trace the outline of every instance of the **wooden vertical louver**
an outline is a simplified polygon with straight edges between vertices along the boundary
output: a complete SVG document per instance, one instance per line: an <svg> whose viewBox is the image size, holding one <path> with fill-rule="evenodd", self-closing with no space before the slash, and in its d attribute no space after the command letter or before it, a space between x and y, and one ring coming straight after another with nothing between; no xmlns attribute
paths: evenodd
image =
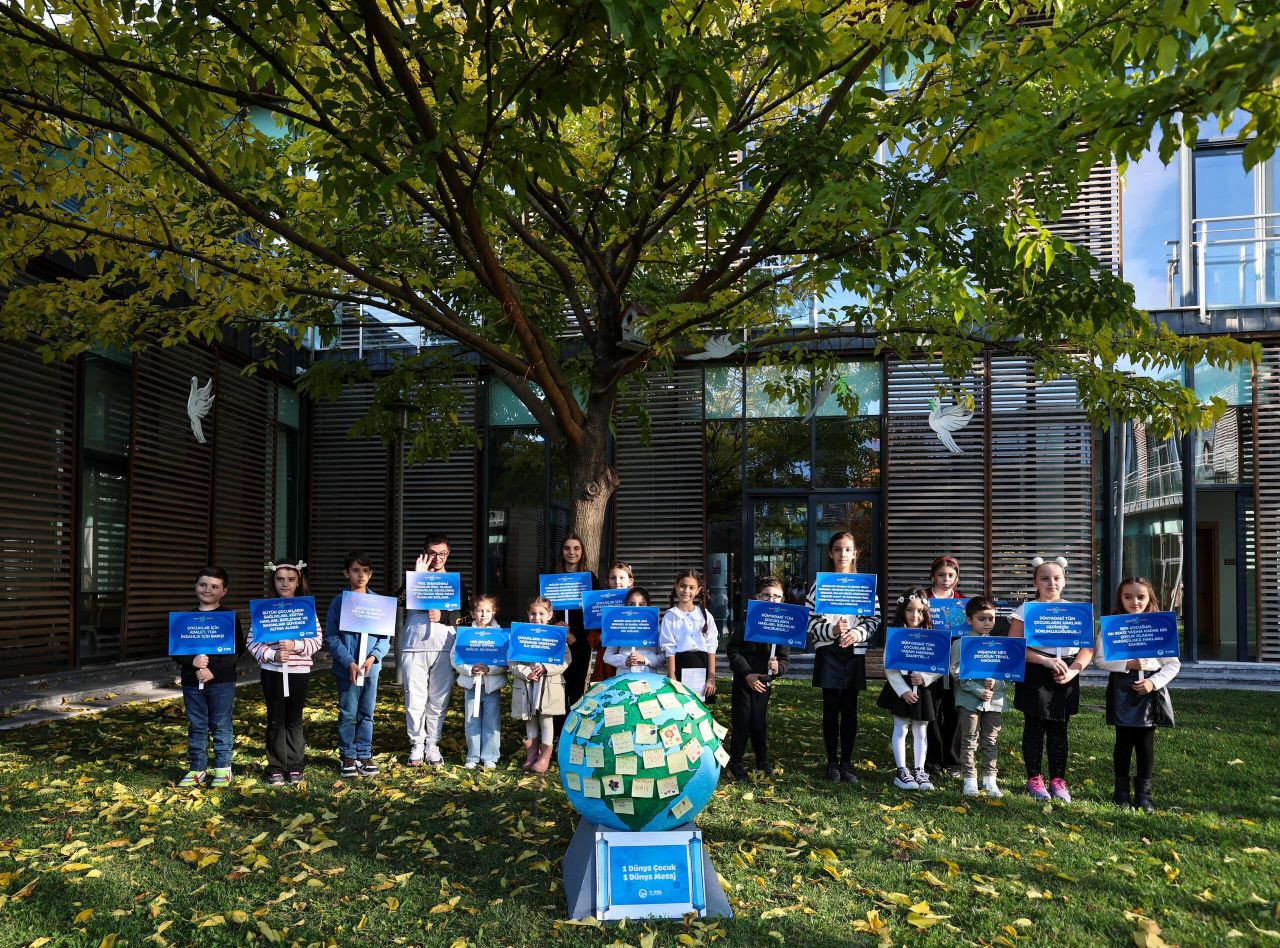
<svg viewBox="0 0 1280 948"><path fill-rule="evenodd" d="M984 416L985 409L979 364L972 379L960 389L974 399L975 415L968 425L952 436L964 453L951 453L929 426L930 400L937 397L937 386L951 387L937 367L924 361L906 363L891 359L887 366L888 407L886 420L889 461L885 481L885 511L887 528L886 595L893 599L910 586L927 582L930 561L942 553L956 557L962 565L961 590L970 593L985 590L984 549L986 533Z"/></svg>
<svg viewBox="0 0 1280 948"><path fill-rule="evenodd" d="M1257 532L1257 557L1256 570L1259 604L1257 639L1257 656L1260 661L1280 661L1280 345L1264 345L1256 377L1258 423L1256 435L1258 476L1256 489L1257 505L1255 520ZM1242 634L1253 634L1253 630L1242 630Z"/></svg>
<svg viewBox="0 0 1280 948"><path fill-rule="evenodd" d="M233 577L233 585L223 604L245 612L251 598L261 598L266 590L264 565L270 557L274 528L274 486L271 476L275 456L274 385L260 375L243 376L239 364L223 356L218 361L214 408L217 431L214 446L213 508L211 521L213 561L223 566Z"/></svg>
<svg viewBox="0 0 1280 948"><path fill-rule="evenodd" d="M1089 250L1101 264L1115 273L1119 273L1120 253L1119 179L1114 162L1094 166L1079 193L1057 221L1047 225L1049 231L1077 246Z"/></svg>
<svg viewBox="0 0 1280 948"><path fill-rule="evenodd" d="M654 375L646 379L644 390L627 394L628 401L642 401L650 416L650 440L646 443L637 425L619 421L616 442L616 465L621 483L615 501L615 555L633 565L637 584L644 585L663 604L676 570L688 567L706 570L702 393L701 367L677 368L672 376Z"/></svg>
<svg viewBox="0 0 1280 948"><path fill-rule="evenodd" d="M326 609L331 599L343 590L342 559L348 551L360 549L373 559L375 574L371 587L378 592L395 592L401 582L387 575L386 534L388 448L375 438L348 438L348 432L366 411L372 399L373 385L368 383L346 387L336 402L318 401L312 413L312 446L311 549L308 556L310 579L319 610Z"/></svg>
<svg viewBox="0 0 1280 948"><path fill-rule="evenodd" d="M0 413L0 482L6 487L0 494L0 678L66 669L74 665L74 571L73 551L75 479L75 368L67 363L44 364L32 347L0 342L0 393L5 410Z"/></svg>
<svg viewBox="0 0 1280 948"><path fill-rule="evenodd" d="M168 611L194 606L194 576L198 569L210 562L209 521L221 515L213 506L214 445L218 437L217 416L213 411L203 419L202 428L208 443L200 444L194 437L186 411L192 377L205 385L215 369L210 351L186 346L148 351L137 359L131 463L125 617L121 658L132 660L166 653ZM230 575L232 591L239 593L251 585L256 593L260 576Z"/></svg>

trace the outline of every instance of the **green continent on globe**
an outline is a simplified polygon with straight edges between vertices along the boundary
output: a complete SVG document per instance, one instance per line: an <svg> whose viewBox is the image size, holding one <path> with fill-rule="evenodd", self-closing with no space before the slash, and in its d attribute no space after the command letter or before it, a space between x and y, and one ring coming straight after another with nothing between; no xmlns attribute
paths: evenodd
<svg viewBox="0 0 1280 948"><path fill-rule="evenodd" d="M594 685L571 710L565 724L558 753L562 784L572 804L584 817L596 823L618 829L661 831L692 821L712 797L725 753L720 744L726 731L688 688L663 676L647 673L626 673Z"/></svg>

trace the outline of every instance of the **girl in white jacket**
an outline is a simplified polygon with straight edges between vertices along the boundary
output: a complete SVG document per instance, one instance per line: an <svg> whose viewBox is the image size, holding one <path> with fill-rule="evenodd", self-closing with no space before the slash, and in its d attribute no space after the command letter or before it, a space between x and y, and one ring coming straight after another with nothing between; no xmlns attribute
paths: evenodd
<svg viewBox="0 0 1280 948"><path fill-rule="evenodd" d="M454 662L454 667L458 674L457 683L464 693L464 719L466 743L466 769L474 769L482 763L485 770L494 770L500 757L501 719L501 692L507 682L505 667L461 664ZM499 604L494 596L482 595L472 598L472 627L497 627L496 615ZM477 678L482 678L479 714L475 714L475 702L471 699Z"/></svg>
<svg viewBox="0 0 1280 948"><path fill-rule="evenodd" d="M614 646L606 649L604 655L605 662L622 672L632 671L637 672L647 671L657 674L666 674L666 656L656 648L637 647L633 648L625 648ZM625 603L628 606L650 606L650 598L646 588L632 587Z"/></svg>
<svg viewBox="0 0 1280 948"><path fill-rule="evenodd" d="M1177 656L1111 661L1104 655L1097 667L1109 672L1106 705L1106 722L1115 727L1116 734L1113 761L1115 787L1113 801L1117 806L1138 808L1146 812L1154 812L1155 807L1151 799L1151 788L1154 769L1154 743L1156 727L1174 727L1173 707L1166 687L1180 671L1180 662ZM1155 590L1150 580L1142 577L1131 577L1123 580L1118 587L1112 614L1160 611ZM1137 762L1132 799L1129 788L1130 760L1136 754Z"/></svg>
<svg viewBox="0 0 1280 948"><path fill-rule="evenodd" d="M886 682L876 704L890 711L893 717L891 745L897 770L894 785L903 790L934 790L926 769L928 741L928 723L935 721L939 674L912 672L908 673L885 669ZM898 600L891 628L932 628L928 590L918 588L911 590ZM914 772L907 767L906 735L909 727L912 734L915 766Z"/></svg>

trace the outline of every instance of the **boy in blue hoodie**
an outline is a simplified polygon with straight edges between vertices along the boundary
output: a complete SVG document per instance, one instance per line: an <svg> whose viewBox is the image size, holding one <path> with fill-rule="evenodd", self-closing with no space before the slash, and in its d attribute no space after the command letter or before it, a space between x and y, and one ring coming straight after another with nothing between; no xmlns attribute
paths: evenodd
<svg viewBox="0 0 1280 948"><path fill-rule="evenodd" d="M331 657L338 691L338 733L341 777L374 776L380 771L372 759L373 724L381 659L388 653L390 638L383 636L369 636L364 664L359 663L359 634L339 630L342 594L330 603L324 627L324 644ZM373 574L371 557L362 552L353 550L344 557L344 574L348 582L348 591L354 594L366 594Z"/></svg>

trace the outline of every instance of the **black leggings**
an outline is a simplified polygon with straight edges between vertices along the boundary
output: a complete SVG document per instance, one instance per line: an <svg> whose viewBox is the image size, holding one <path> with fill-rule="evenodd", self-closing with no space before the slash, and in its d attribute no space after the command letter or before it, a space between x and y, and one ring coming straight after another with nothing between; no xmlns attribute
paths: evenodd
<svg viewBox="0 0 1280 948"><path fill-rule="evenodd" d="M1135 778L1139 780L1151 780L1154 772L1154 753L1155 727L1133 727L1117 726L1113 759L1113 766L1117 785L1128 783L1131 756L1136 750L1137 766Z"/></svg>
<svg viewBox="0 0 1280 948"><path fill-rule="evenodd" d="M859 690L853 688L833 689L823 687L823 733L828 763L850 763L858 727L857 699Z"/></svg>
<svg viewBox="0 0 1280 948"><path fill-rule="evenodd" d="M1044 773L1041 764L1047 736L1049 773L1050 778L1065 778L1068 755L1068 733L1066 721L1054 721L1025 715L1022 742L1022 750L1028 780Z"/></svg>

